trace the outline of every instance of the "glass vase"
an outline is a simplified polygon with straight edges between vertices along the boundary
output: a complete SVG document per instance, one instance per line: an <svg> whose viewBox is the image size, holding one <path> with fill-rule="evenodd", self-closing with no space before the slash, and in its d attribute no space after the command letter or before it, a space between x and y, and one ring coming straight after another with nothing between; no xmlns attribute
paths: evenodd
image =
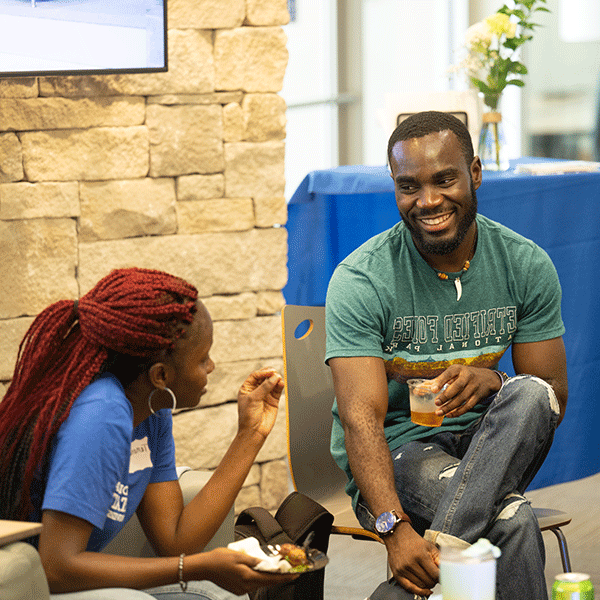
<svg viewBox="0 0 600 600"><path fill-rule="evenodd" d="M509 169L509 165L502 121L502 116L500 112L490 111L483 113L481 130L479 139L478 152L484 170L503 171Z"/></svg>

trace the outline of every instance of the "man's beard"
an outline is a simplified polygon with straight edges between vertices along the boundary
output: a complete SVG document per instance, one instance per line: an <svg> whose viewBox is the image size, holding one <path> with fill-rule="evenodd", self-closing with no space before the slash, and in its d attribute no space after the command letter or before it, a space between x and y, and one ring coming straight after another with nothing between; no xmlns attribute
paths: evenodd
<svg viewBox="0 0 600 600"><path fill-rule="evenodd" d="M458 248L463 241L469 229L476 217L478 208L478 204L475 189L471 181L471 203L467 211L458 225L457 232L453 239L436 241L431 241L425 239L421 230L416 228L405 219L405 223L411 234L418 248L426 254L445 255L449 254Z"/></svg>

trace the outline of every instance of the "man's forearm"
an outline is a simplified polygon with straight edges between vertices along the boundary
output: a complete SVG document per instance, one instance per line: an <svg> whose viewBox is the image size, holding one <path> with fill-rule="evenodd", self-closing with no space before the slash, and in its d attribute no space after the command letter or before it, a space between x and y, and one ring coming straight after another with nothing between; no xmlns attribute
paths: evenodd
<svg viewBox="0 0 600 600"><path fill-rule="evenodd" d="M558 423L559 425L565 415L567 405L568 393L568 385L565 378L563 379L544 379L552 388L554 392L558 402L559 406L559 417Z"/></svg>
<svg viewBox="0 0 600 600"><path fill-rule="evenodd" d="M527 374L539 377L549 384L554 391L559 407L559 424L564 416L568 397L568 385L566 355L563 339L559 337L539 342L513 344L512 353L513 364L516 374Z"/></svg>
<svg viewBox="0 0 600 600"><path fill-rule="evenodd" d="M393 466L389 448L384 435L383 428L373 421L369 421L360 427L345 427L345 433L346 449L350 466L353 476L360 491L374 516L377 517L380 513L394 509L402 510L400 502L395 488Z"/></svg>

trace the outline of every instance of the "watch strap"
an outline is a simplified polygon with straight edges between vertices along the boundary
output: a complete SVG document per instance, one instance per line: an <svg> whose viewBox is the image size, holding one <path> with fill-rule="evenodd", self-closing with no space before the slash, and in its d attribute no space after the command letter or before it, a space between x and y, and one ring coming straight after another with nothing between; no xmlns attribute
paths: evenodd
<svg viewBox="0 0 600 600"><path fill-rule="evenodd" d="M393 513L397 516L400 521L405 521L412 525L412 522L410 518L406 513L397 511L394 510Z"/></svg>

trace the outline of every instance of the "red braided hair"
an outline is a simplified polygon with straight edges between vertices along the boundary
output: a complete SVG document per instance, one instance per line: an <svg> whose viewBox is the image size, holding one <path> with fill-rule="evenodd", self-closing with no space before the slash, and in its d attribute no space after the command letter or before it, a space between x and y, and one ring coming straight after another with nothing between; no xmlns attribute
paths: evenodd
<svg viewBox="0 0 600 600"><path fill-rule="evenodd" d="M44 468L51 441L68 414L75 399L101 370L110 353L150 358L159 350L174 348L174 340L183 332L183 324L191 323L196 309L197 289L181 279L159 271L133 268L114 270L78 301L62 300L43 310L31 325L20 345L13 378L0 407L0 447L3 457L0 466L0 519L27 519L33 507L30 498L30 487L36 471Z"/></svg>

